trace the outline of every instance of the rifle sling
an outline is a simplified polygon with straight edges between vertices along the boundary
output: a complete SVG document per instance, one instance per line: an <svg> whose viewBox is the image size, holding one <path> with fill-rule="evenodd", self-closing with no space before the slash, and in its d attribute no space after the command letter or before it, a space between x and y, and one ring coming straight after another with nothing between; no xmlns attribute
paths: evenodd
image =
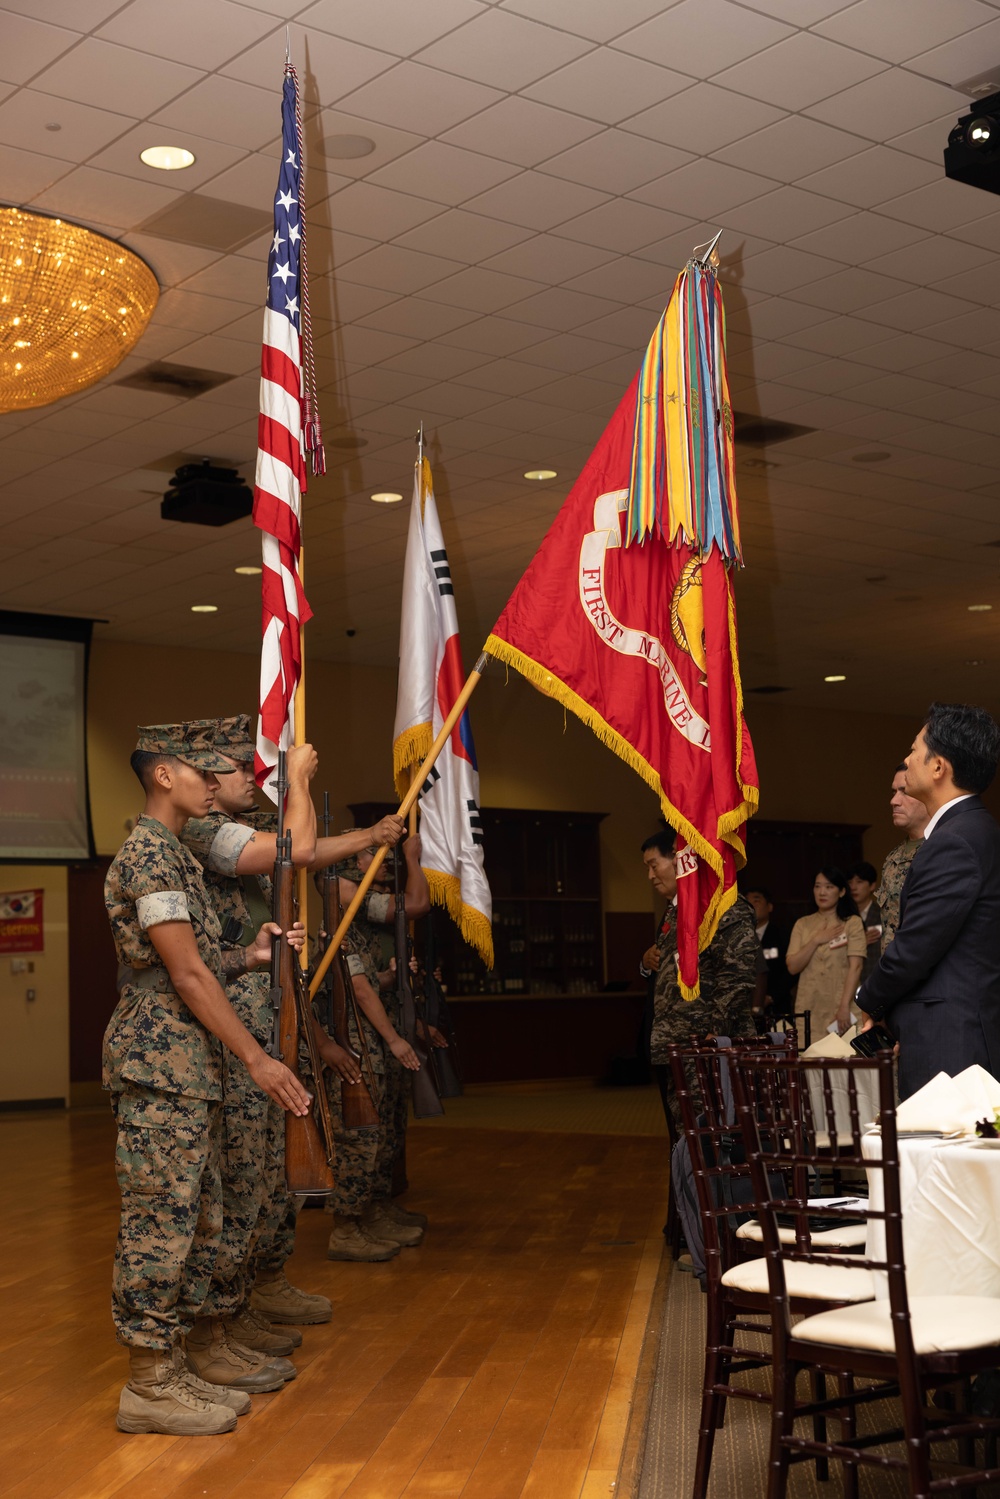
<svg viewBox="0 0 1000 1499"><path fill-rule="evenodd" d="M242 874L239 879L250 920L249 926L244 923L242 944L245 948L253 943L264 924L273 921L271 909L265 898L259 880L255 874Z"/></svg>

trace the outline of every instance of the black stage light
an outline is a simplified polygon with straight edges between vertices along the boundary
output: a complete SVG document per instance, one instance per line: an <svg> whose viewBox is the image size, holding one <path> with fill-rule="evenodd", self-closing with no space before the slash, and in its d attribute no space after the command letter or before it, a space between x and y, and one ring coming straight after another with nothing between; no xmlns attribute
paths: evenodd
<svg viewBox="0 0 1000 1499"><path fill-rule="evenodd" d="M216 467L206 462L181 466L174 475L169 489L161 503L161 519L218 527L252 514L253 493L235 469Z"/></svg>
<svg viewBox="0 0 1000 1499"><path fill-rule="evenodd" d="M989 192L1000 193L1000 93L995 93L971 105L969 112L960 118L950 132L944 154L946 177Z"/></svg>

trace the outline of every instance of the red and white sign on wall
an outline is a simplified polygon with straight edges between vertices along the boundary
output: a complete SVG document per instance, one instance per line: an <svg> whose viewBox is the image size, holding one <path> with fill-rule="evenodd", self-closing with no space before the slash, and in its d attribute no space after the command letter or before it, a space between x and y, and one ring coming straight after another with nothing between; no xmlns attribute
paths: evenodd
<svg viewBox="0 0 1000 1499"><path fill-rule="evenodd" d="M43 907L43 889L35 889L0 893L0 952L40 952L44 950Z"/></svg>

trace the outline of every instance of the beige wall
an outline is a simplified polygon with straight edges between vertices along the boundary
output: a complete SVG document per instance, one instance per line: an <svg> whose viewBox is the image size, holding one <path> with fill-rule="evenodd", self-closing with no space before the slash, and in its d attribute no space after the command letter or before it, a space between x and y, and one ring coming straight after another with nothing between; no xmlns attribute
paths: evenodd
<svg viewBox="0 0 1000 1499"><path fill-rule="evenodd" d="M21 864L0 866L0 890L43 889L44 951L40 953L0 954L0 1012L3 1016L3 1045L0 1049L0 1101L47 1098L69 1098L69 1030L66 866ZM34 965L32 973L14 975L10 968L21 959ZM37 996L32 1002L25 997L30 988Z"/></svg>

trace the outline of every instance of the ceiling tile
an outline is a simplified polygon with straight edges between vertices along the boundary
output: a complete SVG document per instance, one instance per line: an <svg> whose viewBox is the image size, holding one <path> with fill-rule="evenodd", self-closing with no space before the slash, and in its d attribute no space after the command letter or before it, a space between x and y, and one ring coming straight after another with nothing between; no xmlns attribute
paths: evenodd
<svg viewBox="0 0 1000 1499"><path fill-rule="evenodd" d="M540 169L546 173L612 193L625 193L691 160L690 154L617 130L607 130L589 140L545 161Z"/></svg>
<svg viewBox="0 0 1000 1499"><path fill-rule="evenodd" d="M384 241L390 240L441 213L440 208L424 200L364 182L355 182L328 199L330 220L341 230Z"/></svg>
<svg viewBox="0 0 1000 1499"><path fill-rule="evenodd" d="M611 301L556 287L550 287L512 305L507 308L508 316L532 325L562 331L571 331L619 309Z"/></svg>
<svg viewBox="0 0 1000 1499"><path fill-rule="evenodd" d="M902 294L868 307L866 315L869 320L908 332L916 328L925 334L932 325L978 311L973 305L962 300L925 289L911 289ZM941 337L936 331L934 337Z"/></svg>
<svg viewBox="0 0 1000 1499"><path fill-rule="evenodd" d="M390 369L402 373L418 374L422 377L448 381L468 374L483 365L485 356L449 347L439 343L422 345L393 356L381 366L380 370Z"/></svg>
<svg viewBox="0 0 1000 1499"><path fill-rule="evenodd" d="M616 36L654 15L664 8L664 0L615 0L614 6L609 6L606 0L502 0L502 8L532 19L598 42L606 43Z"/></svg>
<svg viewBox="0 0 1000 1499"><path fill-rule="evenodd" d="M973 221L989 218L995 211L996 205L992 195L969 190L965 185L942 176L937 181L902 196L891 199L883 204L880 211L887 216L931 230L945 232Z"/></svg>
<svg viewBox="0 0 1000 1499"><path fill-rule="evenodd" d="M1000 213L996 213L979 221L965 224L951 231L952 237L964 242L968 242L1000 253Z"/></svg>
<svg viewBox="0 0 1000 1499"><path fill-rule="evenodd" d="M575 275L581 274L607 262L611 257L611 252L547 235L535 235L523 243L496 255L486 262L488 268L509 274L526 277L552 285L563 284ZM627 300L627 294L622 289L617 300ZM584 292L588 288L575 288Z"/></svg>
<svg viewBox="0 0 1000 1499"><path fill-rule="evenodd" d="M931 337L969 349L981 349L991 342L1000 338L1000 310L977 308L960 316L929 324L924 331Z"/></svg>
<svg viewBox="0 0 1000 1499"><path fill-rule="evenodd" d="M217 74L197 84L186 94L154 115L149 123L155 126L184 128L231 145L258 150L281 135L281 95L277 88L270 92Z"/></svg>
<svg viewBox="0 0 1000 1499"><path fill-rule="evenodd" d="M911 334L905 334L898 337L888 339L858 351L855 357L858 362L889 370L908 370L934 358L940 358L949 352L947 345L938 341Z"/></svg>
<svg viewBox="0 0 1000 1499"><path fill-rule="evenodd" d="M403 248L397 245L381 245L350 262L349 276L351 281L396 292L403 295L418 291L446 277L456 269L456 262Z"/></svg>
<svg viewBox="0 0 1000 1499"><path fill-rule="evenodd" d="M262 310L266 291L266 264L263 260L256 265L250 261L227 256L196 272L184 281L182 289L210 296L219 296L233 300L247 302Z"/></svg>
<svg viewBox="0 0 1000 1499"><path fill-rule="evenodd" d="M614 47L669 66L695 77L705 79L790 35L793 28L726 0L684 0L616 40Z"/></svg>
<svg viewBox="0 0 1000 1499"><path fill-rule="evenodd" d="M940 174L943 151L958 113L964 112L967 105L963 104L916 129L892 137L888 142L894 149L923 159L934 164Z"/></svg>
<svg viewBox="0 0 1000 1499"><path fill-rule="evenodd" d="M522 353L533 343L541 341L545 336L544 330L536 330L510 320L494 316L480 318L478 321L445 336L442 341L463 348L501 357L516 353Z"/></svg>
<svg viewBox="0 0 1000 1499"><path fill-rule="evenodd" d="M409 0L381 0L374 6L367 0L320 0L298 16L298 23L308 30L317 29L402 56L408 56L482 14L486 7L475 0L423 0L416 6Z"/></svg>
<svg viewBox="0 0 1000 1499"><path fill-rule="evenodd" d="M986 270L986 265L993 260L993 256L985 250L975 250L977 254L987 256L988 260L981 261L977 269L971 269L958 274L939 279L921 278L925 284L931 284L934 289L948 295L954 295L985 306L996 305L998 298L997 288L991 272ZM963 246L972 252L973 246Z"/></svg>
<svg viewBox="0 0 1000 1499"><path fill-rule="evenodd" d="M84 160L136 123L132 118L70 101L56 100L52 96L28 89L23 89L0 104L0 143L71 161ZM58 130L48 130L48 125L59 125Z"/></svg>
<svg viewBox="0 0 1000 1499"><path fill-rule="evenodd" d="M344 361L361 365L378 364L384 359L413 346L415 340L402 336L365 328L355 324L343 328L338 335L338 353Z"/></svg>
<svg viewBox="0 0 1000 1499"><path fill-rule="evenodd" d="M89 31L106 19L111 13L121 8L121 0L73 0L71 8L66 0L1 0L0 9L29 16L37 20L67 26L68 18L72 18L72 29L81 33Z"/></svg>
<svg viewBox="0 0 1000 1499"><path fill-rule="evenodd" d="M51 26L38 18L7 13L3 22L3 47L0 53L0 79L13 84L24 84L48 67L58 57L80 41L79 32L60 26Z"/></svg>
<svg viewBox="0 0 1000 1499"><path fill-rule="evenodd" d="M174 127L169 131L169 143L190 150L197 160L189 167L169 174L148 166L140 160L140 152L150 145L166 143L163 131L143 122L121 135L103 150L90 157L87 164L92 167L125 175L146 183L161 183L165 181L185 191L196 189L246 155L242 148L211 141Z"/></svg>
<svg viewBox="0 0 1000 1499"><path fill-rule="evenodd" d="M844 270L807 286L798 287L792 294L793 299L834 311L850 312L882 304L907 290L906 282L856 268Z"/></svg>
<svg viewBox="0 0 1000 1499"><path fill-rule="evenodd" d="M305 122L306 160L310 181L314 181L317 168L351 178L363 178L422 143L423 136L368 121L342 110L326 108L315 114ZM365 136L375 147L367 155L355 158L326 157L323 143L330 137L344 134Z"/></svg>
<svg viewBox="0 0 1000 1499"><path fill-rule="evenodd" d="M643 110L688 86L692 80L683 74L625 54L603 49L599 49L554 73L526 91L530 98L609 124L617 124L638 110Z"/></svg>
<svg viewBox="0 0 1000 1499"><path fill-rule="evenodd" d="M418 121L423 134L436 136L484 110L503 97L498 91L442 71L407 61L398 64L373 81L342 99L343 107L361 117L398 127L412 127Z"/></svg>
<svg viewBox="0 0 1000 1499"><path fill-rule="evenodd" d="M629 198L696 219L709 218L773 189L773 182L745 170L716 161L705 159L688 164L631 193Z"/></svg>
<svg viewBox="0 0 1000 1499"><path fill-rule="evenodd" d="M936 119L944 112L962 102L953 91L932 80L918 77L901 68L893 68L839 93L832 98L809 108L806 113L817 119L881 142Z"/></svg>
<svg viewBox="0 0 1000 1499"><path fill-rule="evenodd" d="M44 156L25 150L0 145L0 176L3 182L3 196L8 203L18 206L25 204L71 170L71 163L52 156Z"/></svg>
<svg viewBox="0 0 1000 1499"><path fill-rule="evenodd" d="M824 310L811 308L796 304L779 297L775 297L756 303L752 307L727 311L727 332L748 332L760 340L781 339L792 333L830 319L831 315Z"/></svg>
<svg viewBox="0 0 1000 1499"><path fill-rule="evenodd" d="M818 325L787 334L783 341L798 347L833 356L841 356L883 341L887 330L869 321L842 315Z"/></svg>
<svg viewBox="0 0 1000 1499"><path fill-rule="evenodd" d="M648 308L619 307L607 315L586 323L582 322L578 325L579 331L588 338L620 345L632 351L637 359L648 344L658 321L658 311Z"/></svg>
<svg viewBox="0 0 1000 1499"><path fill-rule="evenodd" d="M493 9L484 12L468 23L420 52L419 61L478 82L509 91L518 91L588 50L588 43L506 12Z"/></svg>
<svg viewBox="0 0 1000 1499"><path fill-rule="evenodd" d="M559 181L536 172L526 171L517 177L469 201L467 205L471 210L538 230L548 230L605 201L607 196L581 185ZM0 128L2 128L2 106L0 106Z"/></svg>
<svg viewBox="0 0 1000 1499"><path fill-rule="evenodd" d="M181 347L173 357L180 364L237 375L248 374L260 368L260 348L246 341L229 339L219 334L202 338Z"/></svg>
<svg viewBox="0 0 1000 1499"><path fill-rule="evenodd" d="M359 326L368 327L414 339L430 340L474 320L476 312L413 296L409 296L359 319Z"/></svg>
<svg viewBox="0 0 1000 1499"><path fill-rule="evenodd" d="M800 183L801 187L864 208L877 207L889 199L938 179L941 169L896 150L881 146L876 146L804 177Z"/></svg>
<svg viewBox="0 0 1000 1499"><path fill-rule="evenodd" d="M830 15L855 4L857 0L744 0L750 9L790 22L799 27L808 27Z"/></svg>
<svg viewBox="0 0 1000 1499"><path fill-rule="evenodd" d="M934 49L909 58L908 68L954 87L961 80L982 71L984 57L996 57L1000 48L1000 19L980 5L978 13L990 17L988 23L975 28L969 27L957 28L953 39ZM951 18L952 8L949 0L948 13Z"/></svg>
<svg viewBox="0 0 1000 1499"><path fill-rule="evenodd" d="M977 0L905 0L861 0L849 9L816 24L815 31L892 63L901 63L945 41L981 25L993 18L990 9Z"/></svg>
<svg viewBox="0 0 1000 1499"><path fill-rule="evenodd" d="M396 242L405 247L474 264L533 237L530 230L505 224L500 221L454 208L400 236Z"/></svg>
<svg viewBox="0 0 1000 1499"><path fill-rule="evenodd" d="M150 265L162 287L174 285L188 278L220 258L220 252L148 235L132 233L122 236L122 242L134 250ZM256 263L260 267L266 266L266 257L260 257Z"/></svg>
<svg viewBox="0 0 1000 1499"><path fill-rule="evenodd" d="M764 174L780 181L797 184L806 174L860 153L867 145L862 139L800 116L790 116L715 153L720 160Z"/></svg>
<svg viewBox="0 0 1000 1499"><path fill-rule="evenodd" d="M133 0L101 28L98 34L103 39L204 70L216 69L232 57L235 42L245 48L277 27L276 19L231 3L227 0L170 0L169 25L164 24L163 0ZM276 42L274 93L280 97L282 63L279 46Z"/></svg>
<svg viewBox="0 0 1000 1499"><path fill-rule="evenodd" d="M782 111L766 104L710 83L699 83L625 120L622 129L701 155L712 152L779 119Z"/></svg>
<svg viewBox="0 0 1000 1499"><path fill-rule="evenodd" d="M87 37L34 80L34 87L58 97L72 99L80 103L101 106L111 101L123 112L143 118L204 78L204 71L147 55L137 58L130 49Z"/></svg>
<svg viewBox="0 0 1000 1499"><path fill-rule="evenodd" d="M298 23L290 26L292 57L301 56L308 46L308 67L299 68L301 98L305 104L329 106L392 68L395 60L387 51L378 51L327 35L313 28L306 33ZM281 85L280 54L272 35L235 57L220 70L223 75L278 93Z"/></svg>
<svg viewBox="0 0 1000 1499"><path fill-rule="evenodd" d="M799 110L882 71L884 64L853 50L804 32L800 32L716 76L717 81L726 87L790 110Z"/></svg>
<svg viewBox="0 0 1000 1499"><path fill-rule="evenodd" d="M511 96L448 132L444 138L450 143L529 167L597 133L599 125L524 98Z"/></svg>
<svg viewBox="0 0 1000 1499"><path fill-rule="evenodd" d="M943 278L961 279L960 274L967 275L977 284L984 279L976 268L986 265L993 257L988 250L970 245L943 235L926 236L919 242L867 263L870 269L894 275L921 285L941 282ZM962 296L969 294L959 285L938 285L937 289L951 295Z"/></svg>
<svg viewBox="0 0 1000 1499"><path fill-rule="evenodd" d="M507 307L542 289L537 283L524 278L507 275L481 267L463 269L427 291L428 299L484 313L491 313Z"/></svg>
<svg viewBox="0 0 1000 1499"><path fill-rule="evenodd" d="M34 199L34 205L50 213L85 222L99 221L120 228L125 228L168 206L183 195L165 185L139 183L112 173L98 171L86 166L71 172Z"/></svg>
<svg viewBox="0 0 1000 1499"><path fill-rule="evenodd" d="M637 251L685 228L685 224L691 222L679 214L670 213L626 199L616 199L559 226L558 235L604 249L624 254Z"/></svg>
<svg viewBox="0 0 1000 1499"><path fill-rule="evenodd" d="M170 289L162 294L156 310L156 321L170 327L188 329L203 333L213 332L244 314L246 310L245 303L195 293L187 290Z"/></svg>
<svg viewBox="0 0 1000 1499"><path fill-rule="evenodd" d="M750 288L775 294L791 291L806 284L812 285L838 271L838 262L813 254L808 254L783 246L776 246L748 258L743 263L743 281Z"/></svg>
<svg viewBox="0 0 1000 1499"><path fill-rule="evenodd" d="M374 185L409 191L416 196L455 206L519 174L516 167L481 154L467 151L440 141L428 141L395 162L381 169L369 179Z"/></svg>
<svg viewBox="0 0 1000 1499"><path fill-rule="evenodd" d="M822 228L850 216L850 209L828 198L793 187L785 186L719 214L719 221L726 227L775 240L789 240Z"/></svg>
<svg viewBox="0 0 1000 1499"><path fill-rule="evenodd" d="M816 253L827 254L848 264L858 265L867 264L873 257L882 256L891 259L889 253L926 237L926 232L912 226L868 212L854 215L826 228L809 233L792 240L796 247ZM902 275L902 271L891 267L879 266L890 274Z"/></svg>
<svg viewBox="0 0 1000 1499"><path fill-rule="evenodd" d="M660 266L626 256L617 256L607 263L572 279L566 283L570 288L618 300L628 304L655 302L664 304L669 296L671 279Z"/></svg>

